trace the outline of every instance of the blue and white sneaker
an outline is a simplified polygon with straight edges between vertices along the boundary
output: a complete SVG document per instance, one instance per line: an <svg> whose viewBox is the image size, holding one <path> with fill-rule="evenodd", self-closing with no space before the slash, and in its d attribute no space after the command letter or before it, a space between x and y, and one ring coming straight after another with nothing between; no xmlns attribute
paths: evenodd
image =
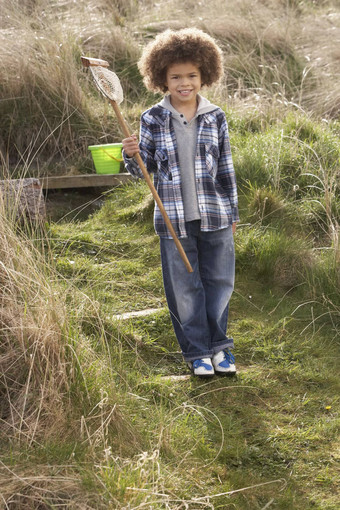
<svg viewBox="0 0 340 510"><path fill-rule="evenodd" d="M195 376L202 377L210 377L214 376L214 368L213 366L210 358L201 358L203 359L198 359L191 362L188 362L188 365L191 370Z"/></svg>
<svg viewBox="0 0 340 510"><path fill-rule="evenodd" d="M225 374L232 375L236 374L235 358L228 349L224 349L213 356L212 361L215 371L215 373L221 375Z"/></svg>

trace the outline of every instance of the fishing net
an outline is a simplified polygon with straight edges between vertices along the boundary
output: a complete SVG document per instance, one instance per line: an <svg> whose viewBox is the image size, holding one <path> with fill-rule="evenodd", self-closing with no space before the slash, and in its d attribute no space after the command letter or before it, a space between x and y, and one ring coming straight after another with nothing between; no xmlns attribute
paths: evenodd
<svg viewBox="0 0 340 510"><path fill-rule="evenodd" d="M124 97L122 88L119 79L115 73L102 66L90 66L91 73L98 89L109 99L115 101L118 105L123 101Z"/></svg>

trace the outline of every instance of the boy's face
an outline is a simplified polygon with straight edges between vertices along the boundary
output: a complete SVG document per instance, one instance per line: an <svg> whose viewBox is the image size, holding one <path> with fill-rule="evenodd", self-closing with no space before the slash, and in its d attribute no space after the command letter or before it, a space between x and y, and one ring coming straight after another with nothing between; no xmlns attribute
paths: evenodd
<svg viewBox="0 0 340 510"><path fill-rule="evenodd" d="M188 62L174 64L168 67L166 75L166 81L165 83L171 96L171 101L174 107L177 105L183 105L196 104L197 95L200 90L202 85L201 80L201 73L199 68L195 64Z"/></svg>

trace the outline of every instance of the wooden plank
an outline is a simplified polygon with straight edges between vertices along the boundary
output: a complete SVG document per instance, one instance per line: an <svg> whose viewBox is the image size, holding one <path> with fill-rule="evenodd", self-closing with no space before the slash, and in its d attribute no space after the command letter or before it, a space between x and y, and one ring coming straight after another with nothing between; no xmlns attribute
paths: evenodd
<svg viewBox="0 0 340 510"><path fill-rule="evenodd" d="M131 181L134 178L128 173L121 173L119 174L86 174L67 176L55 176L43 177L39 179L42 187L42 189L58 189L75 188L98 187L114 187Z"/></svg>
<svg viewBox="0 0 340 510"><path fill-rule="evenodd" d="M157 313L159 313L165 310L164 306L161 308L155 308L138 311L131 312L127 312L119 315L114 315L113 314L112 319L117 320L123 320L140 317L144 317Z"/></svg>

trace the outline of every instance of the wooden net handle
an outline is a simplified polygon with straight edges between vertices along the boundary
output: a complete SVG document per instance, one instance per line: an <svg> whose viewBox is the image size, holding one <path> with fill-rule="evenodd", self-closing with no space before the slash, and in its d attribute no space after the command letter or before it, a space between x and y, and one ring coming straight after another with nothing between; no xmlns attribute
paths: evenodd
<svg viewBox="0 0 340 510"><path fill-rule="evenodd" d="M157 204L168 229L173 239L188 272L192 274L193 270L192 267L180 242L176 234L166 211L150 177L149 173L146 168L144 163L139 153L136 153L133 157L135 158L143 174L144 178L148 185L155 201ZM113 100L109 99L110 102L114 110L117 117L119 123L124 134L127 138L131 136L124 118L121 113L117 103Z"/></svg>
<svg viewBox="0 0 340 510"><path fill-rule="evenodd" d="M81 60L84 67L98 66L103 67L109 67L109 63L107 61L100 59L81 56Z"/></svg>

